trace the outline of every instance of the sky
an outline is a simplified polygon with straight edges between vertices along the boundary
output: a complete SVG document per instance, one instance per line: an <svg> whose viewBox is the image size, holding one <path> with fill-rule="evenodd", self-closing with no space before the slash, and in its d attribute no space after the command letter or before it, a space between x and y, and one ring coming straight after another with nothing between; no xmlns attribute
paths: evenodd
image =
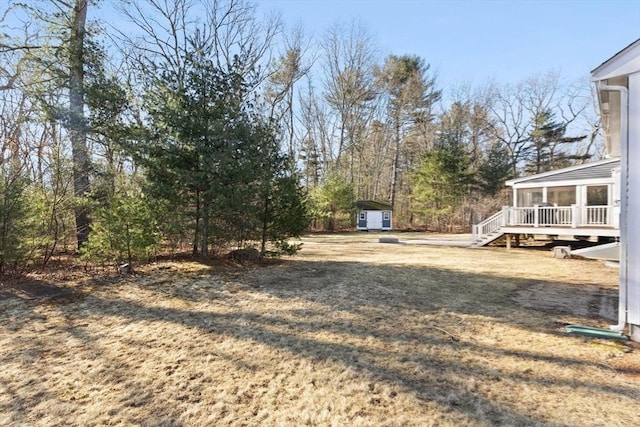
<svg viewBox="0 0 640 427"><path fill-rule="evenodd" d="M279 12L287 25L301 25L308 32L320 37L332 25L338 23L348 24L354 20L361 21L377 42L382 54L413 54L421 56L437 72L438 80L444 87L462 84L481 85L491 80L499 84L520 82L532 76L555 70L570 82L589 77L590 71L640 37L640 0L539 0L535 1L513 0L324 0L254 0L258 7L258 13Z"/></svg>
<svg viewBox="0 0 640 427"><path fill-rule="evenodd" d="M392 53L397 55L408 54L421 56L435 73L440 87L445 89L467 84L474 87L491 82L498 84L515 84L533 76L541 75L550 71L559 72L569 84L581 79L588 79L590 71L640 37L640 0L248 0L256 4L258 16L278 12L287 26L301 25L309 35L319 38L334 24L348 24L356 20L364 26L377 43L381 58ZM116 0L101 0L100 7L90 9L99 18L108 20L118 15L104 14ZM123 21L112 22L116 27L127 23Z"/></svg>

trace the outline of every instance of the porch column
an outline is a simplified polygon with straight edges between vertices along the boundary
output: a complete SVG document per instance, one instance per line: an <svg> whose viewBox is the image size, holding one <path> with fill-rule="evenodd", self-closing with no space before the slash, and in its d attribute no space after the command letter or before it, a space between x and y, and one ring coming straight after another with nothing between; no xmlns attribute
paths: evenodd
<svg viewBox="0 0 640 427"><path fill-rule="evenodd" d="M571 226L572 228L576 228L580 222L579 213L579 209L577 205L572 203L571 208L571 216L572 218L571 222Z"/></svg>

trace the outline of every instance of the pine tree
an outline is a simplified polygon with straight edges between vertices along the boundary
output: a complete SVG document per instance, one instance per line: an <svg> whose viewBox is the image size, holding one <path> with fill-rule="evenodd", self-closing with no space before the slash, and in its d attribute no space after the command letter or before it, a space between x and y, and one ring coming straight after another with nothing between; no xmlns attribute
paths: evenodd
<svg viewBox="0 0 640 427"><path fill-rule="evenodd" d="M472 161L463 144L456 138L454 133L442 132L436 146L426 154L419 168L413 172L412 177L413 193L412 198L415 210L425 215L428 224L434 222L441 231L445 225L452 225L452 215L456 208L461 205L465 198L470 192L475 182L471 167Z"/></svg>
<svg viewBox="0 0 640 427"><path fill-rule="evenodd" d="M355 211L355 205L356 199L353 186L336 175L331 175L323 181L319 187L314 188L310 195L311 196L312 214L314 218L322 220L324 224L324 228L330 231L334 231L339 223L350 222Z"/></svg>
<svg viewBox="0 0 640 427"><path fill-rule="evenodd" d="M283 184L294 175L287 174L289 158L280 154L273 127L267 124L261 115L250 88L256 86L240 71L244 67L239 63L234 63L231 70L222 71L195 39L192 51L184 58L185 74L180 76L168 71L157 77L147 99L151 122L146 141L136 147L136 158L145 166L149 192L169 206L180 207L181 212L190 215L194 252L206 257L212 244L219 247L253 245L257 240L265 251L267 240L283 240L300 232L298 224L304 221L304 215L292 221L290 227L278 222L277 217L295 214L302 202L302 194L298 188ZM291 205L292 212L283 212L283 205ZM286 201L282 198L291 197L300 202Z"/></svg>
<svg viewBox="0 0 640 427"><path fill-rule="evenodd" d="M258 143L262 147L263 158L259 169L262 173L258 175L256 197L258 208L257 214L258 224L257 228L260 232L261 252L264 256L268 242L273 242L278 252L293 254L299 247L288 242L291 237L298 237L309 227L310 217L307 205L306 194L300 184L300 178L291 166L292 161L291 157L280 153L275 130L270 126L261 126L257 128Z"/></svg>
<svg viewBox="0 0 640 427"><path fill-rule="evenodd" d="M94 209L93 224L87 243L81 250L82 257L92 261L128 263L132 270L134 261L146 260L152 256L159 242L158 226L154 216L152 203L139 191L123 191L117 192L110 198L105 206Z"/></svg>
<svg viewBox="0 0 640 427"><path fill-rule="evenodd" d="M507 149L498 142L493 142L484 155L478 169L478 177L477 181L481 191L484 195L493 196L498 193L501 189L505 187L505 181L514 177L513 174L513 168L511 162L511 157Z"/></svg>
<svg viewBox="0 0 640 427"><path fill-rule="evenodd" d="M28 225L25 220L29 217L29 206L25 197L28 182L20 165L12 162L0 163L0 275L4 274L9 265L17 266L22 261L25 254L23 242L28 234Z"/></svg>
<svg viewBox="0 0 640 427"><path fill-rule="evenodd" d="M535 174L553 170L569 166L575 162L588 159L589 155L572 154L567 151L570 148L566 146L586 139L586 135L571 137L566 136L567 124L554 121L554 114L548 110L544 110L535 117L535 125L533 130L530 135L531 145L529 149L528 161L525 167L525 172L529 174Z"/></svg>
<svg viewBox="0 0 640 427"><path fill-rule="evenodd" d="M402 56L390 55L381 69L375 70L378 85L388 99L387 108L387 113L392 130L393 148L393 155L390 185L390 203L394 208L398 191L400 179L400 171L404 169L403 160L409 157L403 143L407 127L416 123L425 123L432 120L432 105L440 99L441 91L435 89L435 78L428 76L430 65L425 63L423 59L417 56L404 55Z"/></svg>

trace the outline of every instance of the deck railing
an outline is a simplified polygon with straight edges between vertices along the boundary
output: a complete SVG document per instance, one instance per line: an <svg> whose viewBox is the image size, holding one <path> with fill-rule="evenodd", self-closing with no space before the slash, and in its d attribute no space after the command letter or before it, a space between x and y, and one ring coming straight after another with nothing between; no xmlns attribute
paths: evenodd
<svg viewBox="0 0 640 427"><path fill-rule="evenodd" d="M537 205L532 207L505 207L502 211L505 217L505 225L510 226L529 226L538 227L555 226L570 227L574 228L582 226L617 226L613 213L613 206L594 206L578 207L577 205L567 206L541 206Z"/></svg>
<svg viewBox="0 0 640 427"><path fill-rule="evenodd" d="M537 227L560 227L573 228L598 226L615 228L619 227L617 211L613 206L592 206L580 207L576 205L566 206L543 206L538 205L531 207L512 207L506 206L500 211L478 224L473 226L472 233L473 242L481 242L485 239L495 238L496 232L500 232L501 227L508 226Z"/></svg>
<svg viewBox="0 0 640 427"><path fill-rule="evenodd" d="M572 226L575 216L573 207L535 206L522 208L513 207L509 208L510 214L506 224L511 225L534 226L534 227L555 225L560 226Z"/></svg>
<svg viewBox="0 0 640 427"><path fill-rule="evenodd" d="M590 206L582 208L582 217L585 223L589 225L609 225L609 220L611 217L611 206Z"/></svg>

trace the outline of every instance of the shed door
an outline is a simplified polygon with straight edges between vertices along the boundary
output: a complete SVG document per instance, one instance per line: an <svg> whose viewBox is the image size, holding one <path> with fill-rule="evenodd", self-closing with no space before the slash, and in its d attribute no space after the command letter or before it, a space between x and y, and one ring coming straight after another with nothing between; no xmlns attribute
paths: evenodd
<svg viewBox="0 0 640 427"><path fill-rule="evenodd" d="M367 228L372 229L382 229L383 222L382 221L383 216L381 211L368 211L367 214Z"/></svg>

